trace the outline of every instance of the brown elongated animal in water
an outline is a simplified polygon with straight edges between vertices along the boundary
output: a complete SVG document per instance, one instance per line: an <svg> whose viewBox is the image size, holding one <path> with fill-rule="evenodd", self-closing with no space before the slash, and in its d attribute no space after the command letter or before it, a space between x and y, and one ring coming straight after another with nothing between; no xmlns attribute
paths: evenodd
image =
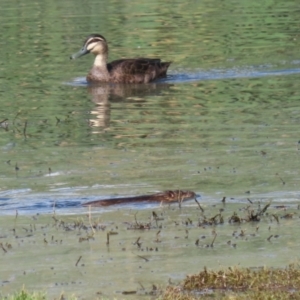
<svg viewBox="0 0 300 300"><path fill-rule="evenodd" d="M152 202L156 202L171 203L178 202L180 203L187 200L195 199L197 196L194 191L173 190L173 191L169 190L167 191L161 192L149 195L144 195L129 197L117 198L113 198L93 201L82 204L84 206L90 206L95 207L104 206L108 206L120 204L138 203L143 202L151 203Z"/></svg>

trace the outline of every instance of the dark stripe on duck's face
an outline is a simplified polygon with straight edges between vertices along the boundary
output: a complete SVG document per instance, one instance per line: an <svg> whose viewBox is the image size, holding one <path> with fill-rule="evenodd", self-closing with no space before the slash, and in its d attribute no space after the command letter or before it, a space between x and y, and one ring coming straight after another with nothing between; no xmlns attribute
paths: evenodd
<svg viewBox="0 0 300 300"><path fill-rule="evenodd" d="M89 42L87 41L92 41L90 40L95 39L97 41L105 41L106 43L106 39L101 35L99 34L92 34L90 35L85 39L84 44L85 45Z"/></svg>
<svg viewBox="0 0 300 300"><path fill-rule="evenodd" d="M87 40L86 41L84 45L87 49L87 46L93 43L102 42L106 40L99 37L92 37Z"/></svg>

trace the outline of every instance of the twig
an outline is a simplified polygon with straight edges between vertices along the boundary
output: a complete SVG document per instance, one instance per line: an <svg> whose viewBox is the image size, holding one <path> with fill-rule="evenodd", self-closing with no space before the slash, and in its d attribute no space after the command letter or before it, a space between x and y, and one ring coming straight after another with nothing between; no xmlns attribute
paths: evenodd
<svg viewBox="0 0 300 300"><path fill-rule="evenodd" d="M217 233L216 233L212 242L210 246L211 247L213 247L213 245L217 236Z"/></svg>
<svg viewBox="0 0 300 300"><path fill-rule="evenodd" d="M201 206L199 202L198 202L196 198L194 199L197 204L198 204L199 208L202 212L203 214L204 210Z"/></svg>
<svg viewBox="0 0 300 300"><path fill-rule="evenodd" d="M92 224L91 215L91 205L89 205L89 223L91 227L91 231L92 229L93 234L95 234L95 231Z"/></svg>
<svg viewBox="0 0 300 300"><path fill-rule="evenodd" d="M137 254L138 257L143 259L147 262L150 260L145 257L138 255Z"/></svg>
<svg viewBox="0 0 300 300"><path fill-rule="evenodd" d="M83 256L80 256L77 261L75 265L77 267L78 264L82 257Z"/></svg>
<svg viewBox="0 0 300 300"><path fill-rule="evenodd" d="M26 132L27 126L27 121L26 119L23 130L23 134L25 139L27 138Z"/></svg>
<svg viewBox="0 0 300 300"><path fill-rule="evenodd" d="M16 212L14 224L14 230L16 230L16 223L18 215L18 210L16 210Z"/></svg>

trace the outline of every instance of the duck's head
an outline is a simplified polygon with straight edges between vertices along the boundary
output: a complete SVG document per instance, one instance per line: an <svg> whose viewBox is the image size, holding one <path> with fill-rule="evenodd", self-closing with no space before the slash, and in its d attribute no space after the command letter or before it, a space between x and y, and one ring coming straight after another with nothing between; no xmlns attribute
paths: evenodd
<svg viewBox="0 0 300 300"><path fill-rule="evenodd" d="M69 58L71 59L75 59L79 57L89 53L93 53L95 55L104 55L106 56L108 52L108 48L106 40L102 35L98 34L90 34L85 40L82 49L78 52L74 54Z"/></svg>

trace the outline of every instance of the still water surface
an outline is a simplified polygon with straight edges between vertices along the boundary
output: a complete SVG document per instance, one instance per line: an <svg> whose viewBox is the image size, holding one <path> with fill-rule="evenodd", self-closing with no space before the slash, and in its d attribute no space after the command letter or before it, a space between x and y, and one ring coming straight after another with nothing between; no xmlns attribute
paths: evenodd
<svg viewBox="0 0 300 300"><path fill-rule="evenodd" d="M49 211L54 200L78 205L83 201L109 195L132 195L170 189L192 189L206 197L241 196L248 191L254 195L275 192L274 197L285 200L292 191L293 199L298 198L299 167L298 130L300 119L299 93L298 84L300 73L298 21L298 6L296 1L262 2L255 4L247 1L227 2L217 1L158 2L135 1L125 2L72 1L44 3L8 1L0 16L2 25L1 68L1 121L0 141L1 157L1 211L9 214L12 210ZM173 62L167 79L147 86L111 86L87 87L84 77L94 60L90 55L75 61L69 61L69 56L81 47L83 39L91 32L99 32L107 38L110 48L110 59L141 56L160 57Z"/></svg>
<svg viewBox="0 0 300 300"><path fill-rule="evenodd" d="M0 70L0 143L1 158L0 179L0 214L5 215L45 213L52 212L54 203L57 214L82 213L80 203L109 196L151 193L167 189L190 189L202 195L202 203L211 204L225 196L233 198L238 202L246 198L295 203L299 202L300 106L299 5L297 1L262 1L255 3L247 1L106 1L26 1L4 0L0 14L1 25ZM88 55L76 61L70 61L69 56L80 48L85 37L96 32L104 35L109 43L111 60L126 57L157 57L173 61L166 80L144 86L88 86L84 79L94 59ZM273 251L279 265L286 264L296 251L291 246L284 256L282 248ZM181 267L180 256L174 256L171 263L179 268L167 271L176 277ZM116 210L111 217L119 219L121 212ZM132 207L140 211L145 207ZM254 256L250 264L256 265Z"/></svg>

